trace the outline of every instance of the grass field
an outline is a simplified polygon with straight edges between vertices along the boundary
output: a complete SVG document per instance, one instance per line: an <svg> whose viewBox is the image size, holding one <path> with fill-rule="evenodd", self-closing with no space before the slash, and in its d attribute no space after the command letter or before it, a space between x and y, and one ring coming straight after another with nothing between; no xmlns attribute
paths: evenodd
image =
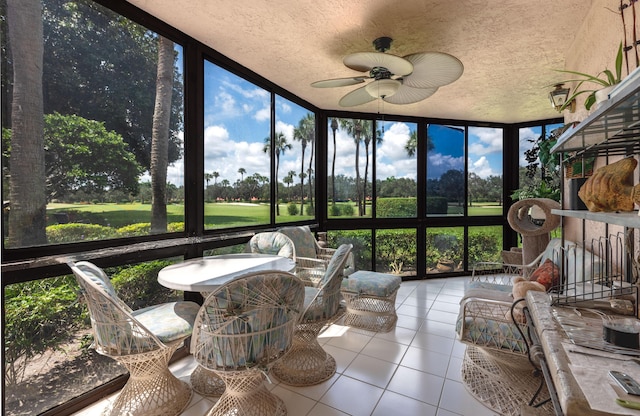
<svg viewBox="0 0 640 416"><path fill-rule="evenodd" d="M85 222L107 225L116 228L135 223L149 223L151 219L151 205L138 203L124 204L75 204L53 203L47 206L50 225L57 223L54 213L63 212L69 212L72 221L81 219ZM221 228L228 228L236 226L256 225L269 223L269 204L241 203L206 203L204 209L206 229ZM469 216L488 215L502 215L502 206L486 204L469 207L468 212ZM169 204L167 208L168 222L184 222L184 204ZM276 216L276 222L288 222L312 219L313 217L300 215L292 216L288 214L287 205L280 204L280 216ZM450 215L458 214L456 209L452 207Z"/></svg>

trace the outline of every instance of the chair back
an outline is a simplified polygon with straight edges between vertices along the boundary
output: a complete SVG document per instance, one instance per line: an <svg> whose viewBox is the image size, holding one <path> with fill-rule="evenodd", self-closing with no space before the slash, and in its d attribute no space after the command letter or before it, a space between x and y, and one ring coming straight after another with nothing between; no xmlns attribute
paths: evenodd
<svg viewBox="0 0 640 416"><path fill-rule="evenodd" d="M97 351L105 355L118 356L141 353L157 349L164 346L159 339L132 316L132 311L117 295L115 290L108 277L101 268L89 262L83 261L75 263L68 263L83 293L89 312Z"/></svg>
<svg viewBox="0 0 640 416"><path fill-rule="evenodd" d="M301 323L331 318L337 313L340 305L341 297L340 290L346 263L350 256L353 244L341 244L331 258L324 275L317 288L307 288L307 292L314 297L305 301L306 307L305 311L301 319Z"/></svg>
<svg viewBox="0 0 640 416"><path fill-rule="evenodd" d="M278 232L264 232L253 235L247 246L247 251L253 253L268 254L291 258L295 261L296 253L294 243L285 235Z"/></svg>
<svg viewBox="0 0 640 416"><path fill-rule="evenodd" d="M196 361L208 369L218 371L242 371L258 366L265 366L285 354L291 347L295 325L303 306L304 296L304 286L301 280L290 273L275 271L264 271L246 275L225 284L209 294L201 307L195 322L192 345L192 352Z"/></svg>
<svg viewBox="0 0 640 416"><path fill-rule="evenodd" d="M312 258L317 258L318 246L316 239L308 226L291 226L278 229L279 232L287 236L294 243L297 257Z"/></svg>

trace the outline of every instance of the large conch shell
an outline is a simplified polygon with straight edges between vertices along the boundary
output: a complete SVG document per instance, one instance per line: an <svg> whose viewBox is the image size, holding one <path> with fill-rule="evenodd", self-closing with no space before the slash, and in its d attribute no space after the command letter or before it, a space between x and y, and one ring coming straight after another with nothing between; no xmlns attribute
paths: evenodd
<svg viewBox="0 0 640 416"><path fill-rule="evenodd" d="M629 157L616 162L602 167L596 170L594 174L587 180L579 190L578 194L587 207L589 211L596 212L614 212L619 211L624 212L633 211L634 207L634 202L640 204L640 184L633 186L633 173L638 163L633 157Z"/></svg>

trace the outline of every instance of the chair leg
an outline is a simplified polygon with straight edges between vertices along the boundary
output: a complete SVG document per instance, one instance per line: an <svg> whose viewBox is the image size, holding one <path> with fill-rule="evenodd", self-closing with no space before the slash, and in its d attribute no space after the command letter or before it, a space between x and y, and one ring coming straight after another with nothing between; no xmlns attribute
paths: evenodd
<svg viewBox="0 0 640 416"><path fill-rule="evenodd" d="M147 353L134 355L114 357L128 369L130 377L113 404L106 409L103 414L111 416L129 415L140 416L177 416L185 409L192 397L192 391L188 383L180 380L171 373L168 367L169 360L180 343L176 343L171 346Z"/></svg>
<svg viewBox="0 0 640 416"><path fill-rule="evenodd" d="M213 371L206 368L200 365L198 365L191 375L190 379L193 390L201 395L213 397L219 397L225 392L225 384L221 377Z"/></svg>
<svg viewBox="0 0 640 416"><path fill-rule="evenodd" d="M242 371L221 372L217 372L224 381L226 385L226 389L218 401L209 412L206 416L234 416L238 415L247 416L286 416L287 412L286 407L282 399L270 392L266 387L264 382L266 378L260 370L254 369Z"/></svg>
<svg viewBox="0 0 640 416"><path fill-rule="evenodd" d="M336 371L336 363L334 358L324 350L317 340L318 335L325 323L313 323L311 324L299 324L295 332L292 347L288 353L282 358L274 363L271 372L283 383L293 386L306 386L318 384L332 377Z"/></svg>

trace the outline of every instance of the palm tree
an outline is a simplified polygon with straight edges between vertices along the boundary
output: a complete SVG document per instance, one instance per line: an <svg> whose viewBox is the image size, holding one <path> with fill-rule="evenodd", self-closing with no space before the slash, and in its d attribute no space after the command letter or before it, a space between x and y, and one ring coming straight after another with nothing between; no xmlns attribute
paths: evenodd
<svg viewBox="0 0 640 416"><path fill-rule="evenodd" d="M204 179L206 183L206 188L208 188L210 179L213 179L213 174L204 172Z"/></svg>
<svg viewBox="0 0 640 416"><path fill-rule="evenodd" d="M336 204L335 178L335 173L336 151L336 131L338 128L338 123L336 118L332 118L331 124L330 126L333 132L333 147L332 170L331 174L332 176L332 205Z"/></svg>
<svg viewBox="0 0 640 416"><path fill-rule="evenodd" d="M289 187L290 189L290 185L293 181L292 177L290 176L285 176L283 179L283 184L284 182L287 186L287 193L290 194Z"/></svg>
<svg viewBox="0 0 640 416"><path fill-rule="evenodd" d="M294 179L296 175L296 171L290 170L287 174L288 182L285 183L292 184L293 184L293 177ZM292 196L292 192L293 191L289 190L289 200L291 201L293 200Z"/></svg>
<svg viewBox="0 0 640 416"><path fill-rule="evenodd" d="M315 120L313 114L309 113L304 118L299 121L298 127L294 129L294 140L300 141L302 150L301 169L299 176L301 180L301 206L300 215L304 215L304 179L306 175L304 172L304 159L305 151L310 139L315 136Z"/></svg>
<svg viewBox="0 0 640 416"><path fill-rule="evenodd" d="M217 184L217 179L220 175L219 172L215 171L212 174L213 179L214 177L214 186L218 185Z"/></svg>
<svg viewBox="0 0 640 416"><path fill-rule="evenodd" d="M286 150L290 150L292 146L287 140L286 136L281 132L277 132L274 142L275 160L276 164L275 169L275 176L274 180L275 186L275 193L276 215L280 216L279 208L278 185L279 158L281 154L284 155ZM269 153L271 149L271 138L267 136L264 140L265 144L263 148L263 152Z"/></svg>
<svg viewBox="0 0 640 416"><path fill-rule="evenodd" d="M239 168L237 172L240 174L241 174L241 182L244 181L244 177L242 176L246 173L246 169L242 168Z"/></svg>
<svg viewBox="0 0 640 416"><path fill-rule="evenodd" d="M418 141L417 130L413 130L410 134L409 138L406 143L404 148L408 156L412 157L416 154ZM433 141L429 135L427 135L427 152L429 152L435 148Z"/></svg>
<svg viewBox="0 0 640 416"><path fill-rule="evenodd" d="M367 183L369 160L369 146L373 137L373 121L363 121L363 127L362 134L365 146L366 158L365 170L363 182L362 207L362 211L361 215L364 216L366 213L366 203ZM376 135L376 144L381 144L383 139L382 131L378 131Z"/></svg>
<svg viewBox="0 0 640 416"><path fill-rule="evenodd" d="M361 213L361 201L359 164L359 152L362 132L362 128L361 121L357 119L347 120L349 119L341 119L339 123L340 123L341 128L347 132L353 138L356 145L355 163L356 173L356 201L358 208L358 212L360 216Z"/></svg>

